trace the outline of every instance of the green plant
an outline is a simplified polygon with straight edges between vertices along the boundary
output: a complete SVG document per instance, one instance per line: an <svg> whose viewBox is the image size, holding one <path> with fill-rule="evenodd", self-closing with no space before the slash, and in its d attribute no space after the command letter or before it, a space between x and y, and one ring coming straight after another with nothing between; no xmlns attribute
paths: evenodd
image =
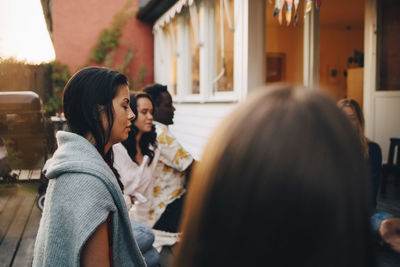
<svg viewBox="0 0 400 267"><path fill-rule="evenodd" d="M131 62L131 61L135 55L133 46L132 48L131 46L127 51L124 57L124 61L123 64L118 65L114 68L119 72L126 74L124 75L130 76L129 70L129 66Z"/></svg>
<svg viewBox="0 0 400 267"><path fill-rule="evenodd" d="M62 92L66 84L70 78L71 74L67 65L63 64L58 61L54 61L50 63L51 67L52 71L52 83L53 87L52 94L44 105L44 108L49 115L54 115L56 112L61 110L62 106Z"/></svg>
<svg viewBox="0 0 400 267"><path fill-rule="evenodd" d="M88 57L84 66L88 66L92 62L109 68L113 68L126 75L133 90L139 90L142 85L143 85L145 77L149 72L147 68L143 65L140 66L136 79L132 79L132 75L129 70L129 67L136 54L133 46L128 48L125 54L123 64L114 65L114 57L119 47L123 29L129 20L137 13L137 9L129 10L132 5L134 0L127 0L127 1L122 9L114 15L111 27L101 30L97 41L93 48L92 48L90 56Z"/></svg>
<svg viewBox="0 0 400 267"><path fill-rule="evenodd" d="M114 50L118 48L119 44L119 40L122 34L122 30L128 21L130 19L136 14L137 10L128 11L129 7L133 4L133 0L128 0L125 4L123 8L113 17L111 28L101 30L98 40L93 48L90 56L89 61L93 61L99 64L103 63L109 54ZM108 59L108 64L113 60Z"/></svg>
<svg viewBox="0 0 400 267"><path fill-rule="evenodd" d="M136 79L135 79L132 81L131 82L133 89L134 90L140 90L144 83L145 76L147 75L149 71L148 70L145 65L141 64L138 71Z"/></svg>

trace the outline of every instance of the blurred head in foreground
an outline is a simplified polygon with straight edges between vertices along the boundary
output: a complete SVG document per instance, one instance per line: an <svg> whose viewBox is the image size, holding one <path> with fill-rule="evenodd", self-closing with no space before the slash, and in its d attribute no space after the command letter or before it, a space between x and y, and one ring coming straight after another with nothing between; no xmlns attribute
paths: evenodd
<svg viewBox="0 0 400 267"><path fill-rule="evenodd" d="M208 266L259 266L263 265L282 266L373 266L372 239L369 223L369 207L367 185L364 178L366 171L360 140L349 121L330 98L318 92L286 86L259 90L238 107L219 127L206 147L203 158L195 168L188 191L181 229L183 235L172 266Z"/></svg>

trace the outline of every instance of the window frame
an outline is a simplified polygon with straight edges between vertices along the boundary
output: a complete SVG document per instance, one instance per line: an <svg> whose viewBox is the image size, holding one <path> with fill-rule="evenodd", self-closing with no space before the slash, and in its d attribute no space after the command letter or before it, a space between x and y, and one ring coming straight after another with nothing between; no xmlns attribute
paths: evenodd
<svg viewBox="0 0 400 267"><path fill-rule="evenodd" d="M236 62L234 59L234 73L233 78L234 87L232 91L224 92L214 91L212 82L215 77L217 71L215 62L217 52L215 10L215 0L203 0L201 1L193 1L192 5L195 5L199 13L198 30L198 43L200 51L199 62L199 84L200 82L199 94L191 94L192 82L190 40L190 23L193 23L190 17L189 7L186 7L181 13L177 14L178 29L177 36L177 50L179 55L177 59L177 93L174 98L174 102L182 103L235 102L239 100L238 86L235 82L236 66ZM236 25L237 10L236 8L238 0L234 0L234 20L233 25ZM233 43L234 51L236 50L236 42ZM236 32L233 34L235 39ZM235 57L235 51L233 56Z"/></svg>

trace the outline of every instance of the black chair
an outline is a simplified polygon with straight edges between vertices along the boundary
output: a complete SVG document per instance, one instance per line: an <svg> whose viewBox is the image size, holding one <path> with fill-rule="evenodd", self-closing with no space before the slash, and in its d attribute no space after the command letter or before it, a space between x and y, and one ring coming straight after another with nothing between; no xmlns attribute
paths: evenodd
<svg viewBox="0 0 400 267"><path fill-rule="evenodd" d="M386 164L383 164L382 169L381 189L381 193L384 194L386 193L386 186L388 179L389 176L393 175L395 179L395 183L397 183L397 179L399 179L400 177L400 154L399 156L400 150L400 138L390 138L390 147L389 151L388 160ZM396 154L396 158L395 160L395 156Z"/></svg>

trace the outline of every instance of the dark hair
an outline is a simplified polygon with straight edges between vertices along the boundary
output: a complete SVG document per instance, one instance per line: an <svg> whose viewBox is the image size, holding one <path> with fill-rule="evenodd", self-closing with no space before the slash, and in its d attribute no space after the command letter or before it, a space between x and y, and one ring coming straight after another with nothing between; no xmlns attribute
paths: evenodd
<svg viewBox="0 0 400 267"><path fill-rule="evenodd" d="M113 153L111 148L105 155L104 150L106 145L109 140L114 120L114 113L112 101L117 94L118 90L121 85L128 85L128 80L123 74L106 68L96 67L87 67L82 69L73 75L65 86L63 96L63 108L67 123L70 131L86 138L89 134L94 138L95 146L97 150L108 164L116 176L122 190L123 186L119 179L119 175L113 166ZM108 123L108 129L104 129L99 110L101 107L105 113Z"/></svg>
<svg viewBox="0 0 400 267"><path fill-rule="evenodd" d="M277 88L262 88L229 116L218 129L208 144L203 155L207 155L194 168L185 205L181 230L183 234L172 267L188 266L259 266L263 265L280 266L373 266L374 262L369 217L368 187L365 177L367 173L360 142L348 120L329 97L314 91L281 86Z"/></svg>
<svg viewBox="0 0 400 267"><path fill-rule="evenodd" d="M130 106L132 110L136 116L132 123L131 130L126 140L122 142L132 160L136 162L135 158L137 153L136 146L136 136L139 130L134 124L134 121L138 118L137 105L137 100L140 98L146 98L150 100L153 106L153 115L154 113L154 103L150 95L146 93L137 93L130 95ZM157 135L155 130L155 126L153 124L151 131L147 133L143 133L139 141L139 146L141 151L143 155L147 155L150 159L148 165L150 165L154 157L154 151L149 148L149 145L152 145L155 149L157 146L156 139Z"/></svg>
<svg viewBox="0 0 400 267"><path fill-rule="evenodd" d="M148 86L147 86L142 90L145 92L150 95L154 102L156 107L158 107L160 104L162 100L162 93L167 92L168 94L167 86L159 84L153 84Z"/></svg>

